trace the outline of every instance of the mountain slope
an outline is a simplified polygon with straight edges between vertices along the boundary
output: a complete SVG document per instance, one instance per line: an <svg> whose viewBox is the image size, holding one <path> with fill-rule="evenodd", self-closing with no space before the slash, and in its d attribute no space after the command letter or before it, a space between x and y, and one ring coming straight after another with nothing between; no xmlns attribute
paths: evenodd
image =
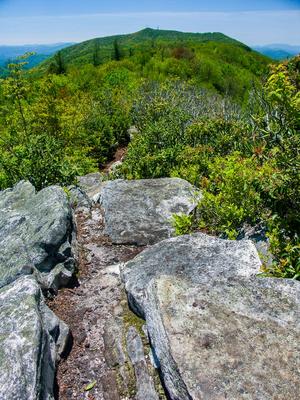
<svg viewBox="0 0 300 400"><path fill-rule="evenodd" d="M210 33L190 33L168 30L162 30L147 28L138 32L124 35L118 35L92 39L66 48L62 50L62 54L66 63L76 65L91 63L93 59L93 55L96 47L100 49L102 61L110 60L113 50L113 46L116 41L125 55L129 52L149 46L153 48L158 45L170 45L175 46L179 44L192 45L203 43L213 42L234 45L247 51L251 52L251 49L242 43L223 34L218 32Z"/></svg>

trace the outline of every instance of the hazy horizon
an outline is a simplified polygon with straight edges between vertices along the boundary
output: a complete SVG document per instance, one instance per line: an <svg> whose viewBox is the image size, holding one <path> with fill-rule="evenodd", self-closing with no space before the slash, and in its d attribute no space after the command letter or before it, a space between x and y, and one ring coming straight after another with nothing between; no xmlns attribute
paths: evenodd
<svg viewBox="0 0 300 400"><path fill-rule="evenodd" d="M3 47L7 46L7 47L38 46L43 46L43 45L47 46L65 44L73 45L74 44L78 44L84 41L86 41L98 38L102 38L107 36L111 36L120 35L120 33L114 33L116 34L109 35L95 36L79 41L65 41L47 42L49 43L44 42L18 43L14 44L0 43L0 46ZM294 44L286 43L281 42L281 43L270 42L268 43L256 43L252 44L246 43L244 41L244 44L254 47L275 46L283 46L300 47L300 38L299 41ZM125 33L123 34L127 34L134 33L146 28L156 29L158 28L147 27L143 27L145 28L138 29L137 31ZM189 31L190 34L191 33L207 33L207 31L203 32L201 32ZM241 40L239 38L230 36L234 39L239 40ZM167 29L170 30L178 30L176 29ZM188 31L184 31L184 32L188 32ZM225 32L220 32L223 33Z"/></svg>
<svg viewBox="0 0 300 400"><path fill-rule="evenodd" d="M192 0L178 1L167 0L162 4L157 0L140 2L115 0L105 3L94 0L84 3L78 0L67 0L63 2L56 0L41 2L37 0L0 0L0 45L14 45L49 44L69 42L80 42L94 38L135 32L147 27L190 32L221 32L251 46L281 43L289 45L300 45L300 0L267 0L263 2L257 0L240 2L236 0L230 0L225 3L220 0L215 0L208 2Z"/></svg>

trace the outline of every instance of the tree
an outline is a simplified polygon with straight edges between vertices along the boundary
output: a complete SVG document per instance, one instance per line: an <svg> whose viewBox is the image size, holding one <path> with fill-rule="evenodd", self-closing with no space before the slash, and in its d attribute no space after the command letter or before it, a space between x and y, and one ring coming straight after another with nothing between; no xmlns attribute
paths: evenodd
<svg viewBox="0 0 300 400"><path fill-rule="evenodd" d="M113 54L113 58L115 61L119 61L121 58L121 53L118 41L116 38L113 45L114 49Z"/></svg>
<svg viewBox="0 0 300 400"><path fill-rule="evenodd" d="M27 52L22 56L18 57L15 63L8 64L9 76L6 80L3 81L3 85L4 93L5 97L11 101L13 105L16 105L16 109L18 110L20 117L22 129L26 135L28 132L27 125L27 121L25 115L24 103L30 90L28 82L24 77L24 73L23 69L28 63L27 59L35 53L31 52Z"/></svg>
<svg viewBox="0 0 300 400"><path fill-rule="evenodd" d="M96 67L100 65L101 64L100 47L98 40L95 40L94 44L93 57L93 65Z"/></svg>
<svg viewBox="0 0 300 400"><path fill-rule="evenodd" d="M49 73L53 73L59 75L65 74L66 72L66 67L65 62L63 58L62 51L58 51L55 55L54 57L54 61L50 64L48 71Z"/></svg>

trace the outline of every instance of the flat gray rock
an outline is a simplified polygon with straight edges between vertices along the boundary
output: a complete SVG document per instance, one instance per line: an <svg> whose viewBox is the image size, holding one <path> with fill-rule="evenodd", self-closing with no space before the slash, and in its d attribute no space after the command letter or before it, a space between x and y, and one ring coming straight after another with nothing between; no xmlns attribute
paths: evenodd
<svg viewBox="0 0 300 400"><path fill-rule="evenodd" d="M225 283L217 276L207 281L195 283L177 276L160 276L148 285L146 294L145 313L149 335L161 368L164 383L172 400L226 400L271 400L298 400L300 391L300 286L298 281L236 277Z"/></svg>
<svg viewBox="0 0 300 400"><path fill-rule="evenodd" d="M0 290L0 398L4 400L19 400L54 399L53 392L56 360L64 350L69 332L67 326L55 316L51 310L45 305L43 295L34 277L21 277Z"/></svg>
<svg viewBox="0 0 300 400"><path fill-rule="evenodd" d="M209 285L212 279L226 280L236 276L249 277L258 273L261 263L254 245L251 241L245 240L237 241L225 240L200 233L190 235L186 235L165 240L145 250L132 260L123 265L121 272L131 307L140 315L144 316L145 291L149 283L152 279L161 275L172 275L187 278L194 282L201 283Z"/></svg>
<svg viewBox="0 0 300 400"><path fill-rule="evenodd" d="M21 181L12 188L0 192L0 288L12 282L20 276L36 272L39 279L47 286L47 276L57 264L61 264L72 274L74 270L74 261L71 246L72 224L72 212L65 192L59 186L50 186L36 193L34 187L28 182ZM59 286L59 281L53 276L52 282Z"/></svg>
<svg viewBox="0 0 300 400"><path fill-rule="evenodd" d="M174 235L174 229L172 225L172 214L179 213L189 214L196 206L200 198L199 194L193 186L188 182L178 178L164 178L162 179L136 180L129 181L121 180L110 181L106 182L101 191L100 198L100 202L104 209L105 221L105 232L111 239L113 243L120 244L127 244L146 245L155 243Z"/></svg>

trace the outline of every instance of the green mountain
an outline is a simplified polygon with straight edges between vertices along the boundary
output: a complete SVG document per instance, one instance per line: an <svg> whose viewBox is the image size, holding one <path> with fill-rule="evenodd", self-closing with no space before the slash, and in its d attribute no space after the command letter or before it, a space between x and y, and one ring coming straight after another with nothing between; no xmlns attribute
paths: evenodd
<svg viewBox="0 0 300 400"><path fill-rule="evenodd" d="M221 33L216 32L212 33L190 33L168 30L162 30L147 28L138 32L124 35L118 35L92 39L66 48L61 51L63 57L65 62L70 65L80 65L94 62L93 59L96 49L100 52L100 57L102 63L110 59L114 50L114 42L119 44L123 57L132 54L136 51L146 50L150 48L154 49L160 47L173 47L184 45L190 47L196 46L201 44L204 45L210 42L232 45L250 53L253 51L244 44ZM44 65L49 65L50 60Z"/></svg>
<svg viewBox="0 0 300 400"><path fill-rule="evenodd" d="M254 81L261 77L266 71L271 59L251 49L244 44L221 33L187 33L175 31L158 30L148 28L132 34L121 35L92 39L63 49L41 64L37 72L49 72L60 73L87 65L104 66L112 62L118 62L118 68L122 67L133 72L139 76L154 81L163 81L171 79L179 79L195 85L215 90L219 93L229 95L243 101Z"/></svg>

